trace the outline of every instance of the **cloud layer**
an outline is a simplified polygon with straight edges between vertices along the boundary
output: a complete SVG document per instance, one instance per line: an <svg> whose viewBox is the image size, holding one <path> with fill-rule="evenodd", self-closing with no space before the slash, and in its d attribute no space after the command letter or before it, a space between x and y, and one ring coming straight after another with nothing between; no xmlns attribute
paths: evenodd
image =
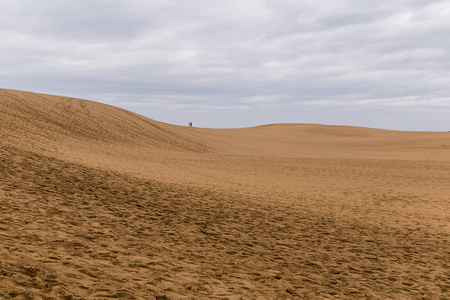
<svg viewBox="0 0 450 300"><path fill-rule="evenodd" d="M446 1L290 1L251 0L231 1L169 1L118 0L46 1L3 1L0 22L0 75L4 87L76 96L120 106L161 121L185 125L189 121L208 127L238 127L280 122L305 122L354 125L411 130L450 130L446 116L450 113L450 3Z"/></svg>

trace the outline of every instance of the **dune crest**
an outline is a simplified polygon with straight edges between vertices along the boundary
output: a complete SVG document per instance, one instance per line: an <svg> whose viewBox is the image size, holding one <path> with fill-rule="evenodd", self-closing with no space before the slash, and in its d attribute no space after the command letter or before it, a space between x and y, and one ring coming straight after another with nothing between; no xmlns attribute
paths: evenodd
<svg viewBox="0 0 450 300"><path fill-rule="evenodd" d="M220 129L190 128L162 123L116 107L91 101L57 96L10 90L0 90L0 105L1 135L3 140L14 145L18 143L34 145L38 148L64 147L69 144L71 149L92 144L92 148L102 145L128 147L160 148L164 150L246 155L288 157L345 158L421 159L450 160L450 141L448 132L415 132L393 131L358 127L309 124L275 124L248 128L232 129Z"/></svg>
<svg viewBox="0 0 450 300"><path fill-rule="evenodd" d="M80 142L89 143L152 147L168 150L176 150L204 152L206 148L186 135L175 126L158 122L119 108L108 105L86 100L11 90L0 90L0 106L1 134L5 140L14 143L45 145L51 144L55 146L62 143L70 143L79 144Z"/></svg>

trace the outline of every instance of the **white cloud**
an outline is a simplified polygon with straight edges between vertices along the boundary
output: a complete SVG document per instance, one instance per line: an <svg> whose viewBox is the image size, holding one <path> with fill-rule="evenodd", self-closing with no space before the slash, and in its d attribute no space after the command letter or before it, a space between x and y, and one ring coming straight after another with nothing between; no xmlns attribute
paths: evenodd
<svg viewBox="0 0 450 300"><path fill-rule="evenodd" d="M332 115L324 112L328 109L335 112L337 108L378 109L422 108L428 110L449 108L450 80L449 58L450 4L446 1L315 1L271 0L211 1L201 0L187 1L99 0L35 2L30 0L2 1L0 20L0 73L5 88L16 88L88 98L122 106L161 120L167 117L153 115L157 106L157 113L170 117L176 110L196 112L198 118L206 117L198 111L213 114L229 111L228 127L233 126L232 112L248 112L247 125L274 122L285 116L287 121L295 121L295 110L307 106L311 108L310 116ZM259 116L258 111L274 112L274 120L267 114ZM405 125L415 121L405 119ZM204 126L216 127L213 123Z"/></svg>

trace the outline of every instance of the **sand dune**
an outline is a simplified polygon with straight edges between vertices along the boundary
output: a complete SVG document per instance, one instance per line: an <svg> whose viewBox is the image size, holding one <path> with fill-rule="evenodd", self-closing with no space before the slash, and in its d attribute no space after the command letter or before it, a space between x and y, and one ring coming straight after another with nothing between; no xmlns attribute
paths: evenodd
<svg viewBox="0 0 450 300"><path fill-rule="evenodd" d="M413 299L449 299L450 293L450 134L446 132L403 132L353 127L306 124L279 124L239 129L216 129L192 128L160 123L125 110L91 101L11 90L0 90L0 298L11 299Z"/></svg>

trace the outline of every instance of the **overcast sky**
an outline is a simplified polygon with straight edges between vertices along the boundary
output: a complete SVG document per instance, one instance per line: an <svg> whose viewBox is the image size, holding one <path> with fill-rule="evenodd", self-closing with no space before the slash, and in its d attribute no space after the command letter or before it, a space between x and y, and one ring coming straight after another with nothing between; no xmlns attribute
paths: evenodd
<svg viewBox="0 0 450 300"><path fill-rule="evenodd" d="M346 1L336 0L223 0L122 0L0 0L0 88L26 90L88 99L118 106L167 123L187 125L190 120L196 126L218 128L246 127L271 123L312 123L350 125L402 130L425 130L450 131L450 1L410 0L350 0Z"/></svg>

